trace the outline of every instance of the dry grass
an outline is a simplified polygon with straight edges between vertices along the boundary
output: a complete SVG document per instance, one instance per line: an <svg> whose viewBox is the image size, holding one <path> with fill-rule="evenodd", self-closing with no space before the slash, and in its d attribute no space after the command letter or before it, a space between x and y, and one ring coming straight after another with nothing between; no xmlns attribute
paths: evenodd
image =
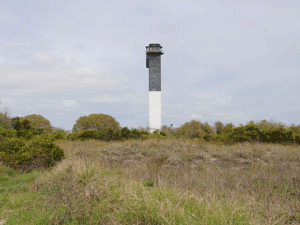
<svg viewBox="0 0 300 225"><path fill-rule="evenodd" d="M178 140L154 140L115 142L108 143L91 140L90 141L61 142L57 143L66 151L67 158L52 170L46 173L34 182L30 191L40 193L41 203L37 205L48 217L52 224L63 224L73 221L79 221L78 224L300 224L300 148L296 146L287 146L272 144L253 144L247 143L230 146L224 146L200 143L196 141Z"/></svg>

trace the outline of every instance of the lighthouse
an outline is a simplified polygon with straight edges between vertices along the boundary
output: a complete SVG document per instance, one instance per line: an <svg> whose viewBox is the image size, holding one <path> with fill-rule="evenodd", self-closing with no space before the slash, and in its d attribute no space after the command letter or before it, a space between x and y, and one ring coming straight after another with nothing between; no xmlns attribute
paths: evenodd
<svg viewBox="0 0 300 225"><path fill-rule="evenodd" d="M161 129L161 55L165 53L162 52L162 47L160 44L156 43L152 43L148 45L150 46L146 46L146 66L149 70L149 126L151 134L154 130Z"/></svg>

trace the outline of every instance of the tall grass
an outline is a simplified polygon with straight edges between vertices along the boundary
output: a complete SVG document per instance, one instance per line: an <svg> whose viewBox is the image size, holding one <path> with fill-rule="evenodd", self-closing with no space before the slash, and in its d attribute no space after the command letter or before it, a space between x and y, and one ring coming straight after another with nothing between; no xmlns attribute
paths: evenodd
<svg viewBox="0 0 300 225"><path fill-rule="evenodd" d="M247 143L228 146L201 143L190 140L151 140L118 142L80 141L61 141L57 143L65 150L66 158L53 169L36 173L31 181L29 190L19 190L15 192L8 190L2 192L0 216L11 224L300 224L300 148L296 146L287 146L272 144L253 144ZM19 195L18 199L12 196ZM6 174L7 179L12 178Z"/></svg>

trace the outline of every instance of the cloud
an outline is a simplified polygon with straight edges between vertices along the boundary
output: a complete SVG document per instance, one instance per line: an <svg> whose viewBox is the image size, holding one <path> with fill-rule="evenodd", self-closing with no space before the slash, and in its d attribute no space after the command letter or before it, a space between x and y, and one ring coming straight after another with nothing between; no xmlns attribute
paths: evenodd
<svg viewBox="0 0 300 225"><path fill-rule="evenodd" d="M278 1L235 0L203 2L188 0L184 3L156 0L149 4L143 1L131 0L124 2L109 1L103 2L89 0L75 4L71 1L65 1L63 5L57 0L47 2L34 0L30 5L18 0L18 4L5 1L0 3L0 28L6 31L1 35L0 46L0 98L14 114L39 113L46 114L55 121L56 117L69 127L77 117L85 113L102 112L118 116L121 123L128 126L148 123L148 71L145 67L145 46L153 41L161 42L165 53L162 57L162 98L163 121L179 125L194 118L207 121L222 120L236 122L272 116L276 119L296 121L300 115L297 109L300 91L297 85L300 81L299 70L300 51L298 43L300 36L299 10L300 2L296 0Z"/></svg>
<svg viewBox="0 0 300 225"><path fill-rule="evenodd" d="M90 98L89 97L86 101L90 103L118 103L126 101L127 100L121 97L105 95L102 96Z"/></svg>
<svg viewBox="0 0 300 225"><path fill-rule="evenodd" d="M209 93L205 94L199 95L195 98L197 99L193 102L200 104L203 104L215 106L226 106L232 102L232 97L230 96L220 96L212 93Z"/></svg>
<svg viewBox="0 0 300 225"><path fill-rule="evenodd" d="M80 106L79 105L79 103L75 100L62 100L62 102L63 106L67 108L72 108Z"/></svg>

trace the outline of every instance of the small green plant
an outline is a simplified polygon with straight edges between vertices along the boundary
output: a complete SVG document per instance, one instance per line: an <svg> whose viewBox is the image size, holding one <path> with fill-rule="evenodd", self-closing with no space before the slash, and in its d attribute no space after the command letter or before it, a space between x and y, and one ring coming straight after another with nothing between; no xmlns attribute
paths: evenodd
<svg viewBox="0 0 300 225"><path fill-rule="evenodd" d="M149 138L149 135L145 134L142 134L140 138L143 140L145 140Z"/></svg>
<svg viewBox="0 0 300 225"><path fill-rule="evenodd" d="M152 178L148 179L145 183L144 181L144 186L149 187L153 187L154 186L154 182Z"/></svg>

